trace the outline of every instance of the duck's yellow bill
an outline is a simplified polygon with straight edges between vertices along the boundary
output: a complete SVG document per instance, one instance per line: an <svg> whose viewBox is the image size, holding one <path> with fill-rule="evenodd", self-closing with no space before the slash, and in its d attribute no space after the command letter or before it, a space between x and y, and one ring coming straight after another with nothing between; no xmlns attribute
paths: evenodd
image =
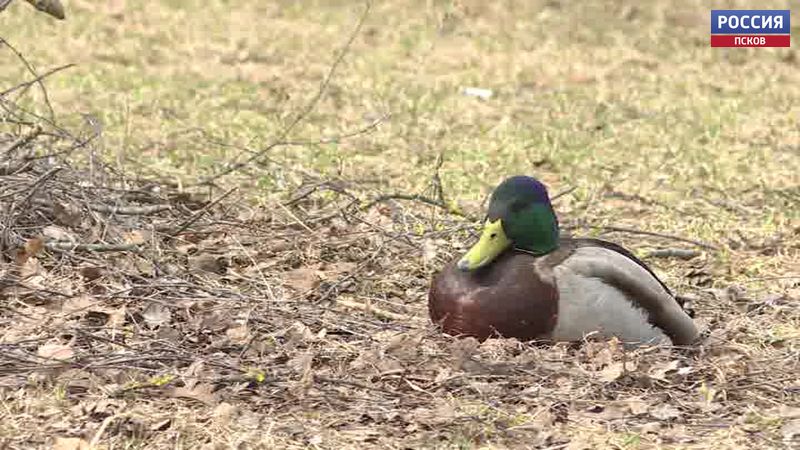
<svg viewBox="0 0 800 450"><path fill-rule="evenodd" d="M498 219L494 222L487 220L482 231L479 241L466 253L458 263L459 270L470 271L485 266L493 260L511 244L503 230L501 219Z"/></svg>

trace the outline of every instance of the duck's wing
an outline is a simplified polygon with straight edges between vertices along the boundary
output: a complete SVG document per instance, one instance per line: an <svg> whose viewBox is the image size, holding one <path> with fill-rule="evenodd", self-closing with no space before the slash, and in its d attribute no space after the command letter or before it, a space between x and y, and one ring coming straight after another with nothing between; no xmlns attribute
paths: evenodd
<svg viewBox="0 0 800 450"><path fill-rule="evenodd" d="M35 8L52 16L61 20L65 20L65 10L60 0L25 0ZM0 11L2 11L12 0L0 0Z"/></svg>
<svg viewBox="0 0 800 450"><path fill-rule="evenodd" d="M607 313L616 309L621 314L630 310L626 305L633 306L648 323L661 330L677 345L690 344L698 338L699 332L691 319L680 306L666 286L647 265L619 245L596 239L563 239L559 250L543 258L542 263L552 267L561 291L566 294L559 304L572 300L577 302L576 308L581 307L579 303L589 298L599 303L592 307ZM620 316L619 320L608 319L612 326L623 328L634 328L639 325L629 323L635 316L624 319ZM642 333L651 331L643 327Z"/></svg>
<svg viewBox="0 0 800 450"><path fill-rule="evenodd" d="M667 285L655 274L649 266L625 248L615 243L595 238L575 238L570 240L578 247L602 247L614 251L623 255L643 268L658 282L669 295L674 297L674 295Z"/></svg>

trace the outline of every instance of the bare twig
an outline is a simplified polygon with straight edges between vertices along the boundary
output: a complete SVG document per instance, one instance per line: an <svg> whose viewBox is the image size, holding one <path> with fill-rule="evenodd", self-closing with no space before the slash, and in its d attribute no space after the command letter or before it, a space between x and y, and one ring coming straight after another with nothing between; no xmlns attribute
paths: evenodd
<svg viewBox="0 0 800 450"><path fill-rule="evenodd" d="M4 150L0 151L0 153L4 153L7 158L11 158L13 156L13 152L19 148L27 145L42 133L42 128L37 124L30 132L24 135L19 137L15 140Z"/></svg>
<svg viewBox="0 0 800 450"><path fill-rule="evenodd" d="M312 229L300 219L286 206L282 202L277 202L278 206L296 223L313 235L316 235L316 232Z"/></svg>
<svg viewBox="0 0 800 450"><path fill-rule="evenodd" d="M99 443L103 435L110 424L116 419L120 417L120 415L115 414L109 416L105 418L96 432L93 437L89 444L89 449L95 449Z"/></svg>
<svg viewBox="0 0 800 450"><path fill-rule="evenodd" d="M139 244L78 244L70 242L49 242L45 244L48 249L56 251L78 251L101 252L120 252L136 250L139 248Z"/></svg>
<svg viewBox="0 0 800 450"><path fill-rule="evenodd" d="M38 84L43 94L44 100L50 114L50 121L55 123L55 113L50 103L47 91L42 80L46 77L50 75L73 65L71 64L53 69L41 76L39 76L35 69L19 51L7 41L0 36L0 44L2 44L9 48L26 67L31 74L36 78L30 82L19 85L26 89L29 86L34 83ZM0 98L4 97L9 91L0 93ZM17 87L11 89L15 91Z"/></svg>
<svg viewBox="0 0 800 450"><path fill-rule="evenodd" d="M10 175L25 171L32 167L32 164L29 162L20 162L14 163L10 161L6 161L0 165L0 176ZM0 198L4 198L1 194ZM13 193L9 195L14 195Z"/></svg>
<svg viewBox="0 0 800 450"><path fill-rule="evenodd" d="M171 236L177 236L186 230L215 205L219 203L226 198L236 190L236 188L231 188L216 199L208 203L202 208L194 213L187 219L168 233Z"/></svg>
<svg viewBox="0 0 800 450"><path fill-rule="evenodd" d="M571 186L559 192L552 196L551 197L551 201L554 201L562 197L571 193L577 189L577 187L575 186Z"/></svg>
<svg viewBox="0 0 800 450"><path fill-rule="evenodd" d="M380 203L395 199L398 200L406 200L418 202L441 208L451 214L466 218L470 220L477 220L477 218L466 213L455 207L445 204L439 200L424 196L415 194L410 194L396 193L394 194L390 194L382 195L373 200L361 208L363 210L368 210Z"/></svg>
<svg viewBox="0 0 800 450"><path fill-rule="evenodd" d="M0 97L5 96L14 92L18 90L25 89L29 87L34 84L39 84L46 78L54 74L69 68L70 68L76 65L72 63L69 63L52 69L40 75L38 75L33 79L12 87L0 92ZM2 41L1 37L0 41Z"/></svg>
<svg viewBox="0 0 800 450"><path fill-rule="evenodd" d="M153 214L172 209L171 205L164 204L160 205L136 206L116 206L93 204L89 204L89 210L111 214L128 215L146 215Z"/></svg>
<svg viewBox="0 0 800 450"><path fill-rule="evenodd" d="M652 236L692 244L702 248L713 250L719 250L719 248L710 244L678 236L636 229L616 226L598 226L587 224L583 225L577 225L565 226L562 228L569 229L594 228L610 232L618 232L632 234Z"/></svg>
<svg viewBox="0 0 800 450"><path fill-rule="evenodd" d="M651 251L645 256L652 258L670 258L691 259L701 255L701 251L687 249L673 248L665 248Z"/></svg>
<svg viewBox="0 0 800 450"><path fill-rule="evenodd" d="M8 241L8 233L15 223L17 212L21 205L28 203L38 190L47 180L51 178L63 168L60 167L54 167L42 175L33 182L25 196L21 199L13 203L7 214L7 219L0 240L0 247Z"/></svg>
<svg viewBox="0 0 800 450"><path fill-rule="evenodd" d="M348 52L353 42L358 35L367 17L371 7L371 2L366 0L364 11L357 22L356 26L326 74L321 83L318 90L315 95L306 105L296 117L281 131L276 139L270 144L241 162L234 164L218 173L201 181L198 185L205 185L210 184L222 177L247 166L251 163L259 159L272 149L276 147L286 145L286 138L300 122L304 120L316 106L325 93L338 67L341 63ZM368 129L374 128L380 122L376 120Z"/></svg>
<svg viewBox="0 0 800 450"><path fill-rule="evenodd" d="M375 316L387 319L404 322L409 322L415 320L419 320L419 318L414 317L388 311L375 306L357 302L356 301L338 298L336 302L341 305L346 307L360 310L375 315Z"/></svg>

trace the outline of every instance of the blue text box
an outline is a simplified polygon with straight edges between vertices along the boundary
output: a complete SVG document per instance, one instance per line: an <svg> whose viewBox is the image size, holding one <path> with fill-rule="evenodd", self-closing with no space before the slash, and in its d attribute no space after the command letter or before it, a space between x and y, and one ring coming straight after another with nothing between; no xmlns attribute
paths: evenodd
<svg viewBox="0 0 800 450"><path fill-rule="evenodd" d="M711 10L711 34L756 34L760 35L769 34L790 34L790 10Z"/></svg>

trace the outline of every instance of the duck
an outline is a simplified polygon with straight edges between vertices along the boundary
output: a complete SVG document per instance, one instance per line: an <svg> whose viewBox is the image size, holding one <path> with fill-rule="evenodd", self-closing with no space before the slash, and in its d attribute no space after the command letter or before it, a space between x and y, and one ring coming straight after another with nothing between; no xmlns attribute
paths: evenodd
<svg viewBox="0 0 800 450"><path fill-rule="evenodd" d="M478 240L465 253L454 258L432 277L428 293L428 309L430 320L446 334L461 337L471 336L482 342L491 337L544 342L583 342L588 339L618 339L625 347L648 345L689 346L699 341L700 333L692 318L666 284L642 261L622 246L602 239L563 236L546 186L536 178L524 174L505 178L492 192Z"/></svg>

